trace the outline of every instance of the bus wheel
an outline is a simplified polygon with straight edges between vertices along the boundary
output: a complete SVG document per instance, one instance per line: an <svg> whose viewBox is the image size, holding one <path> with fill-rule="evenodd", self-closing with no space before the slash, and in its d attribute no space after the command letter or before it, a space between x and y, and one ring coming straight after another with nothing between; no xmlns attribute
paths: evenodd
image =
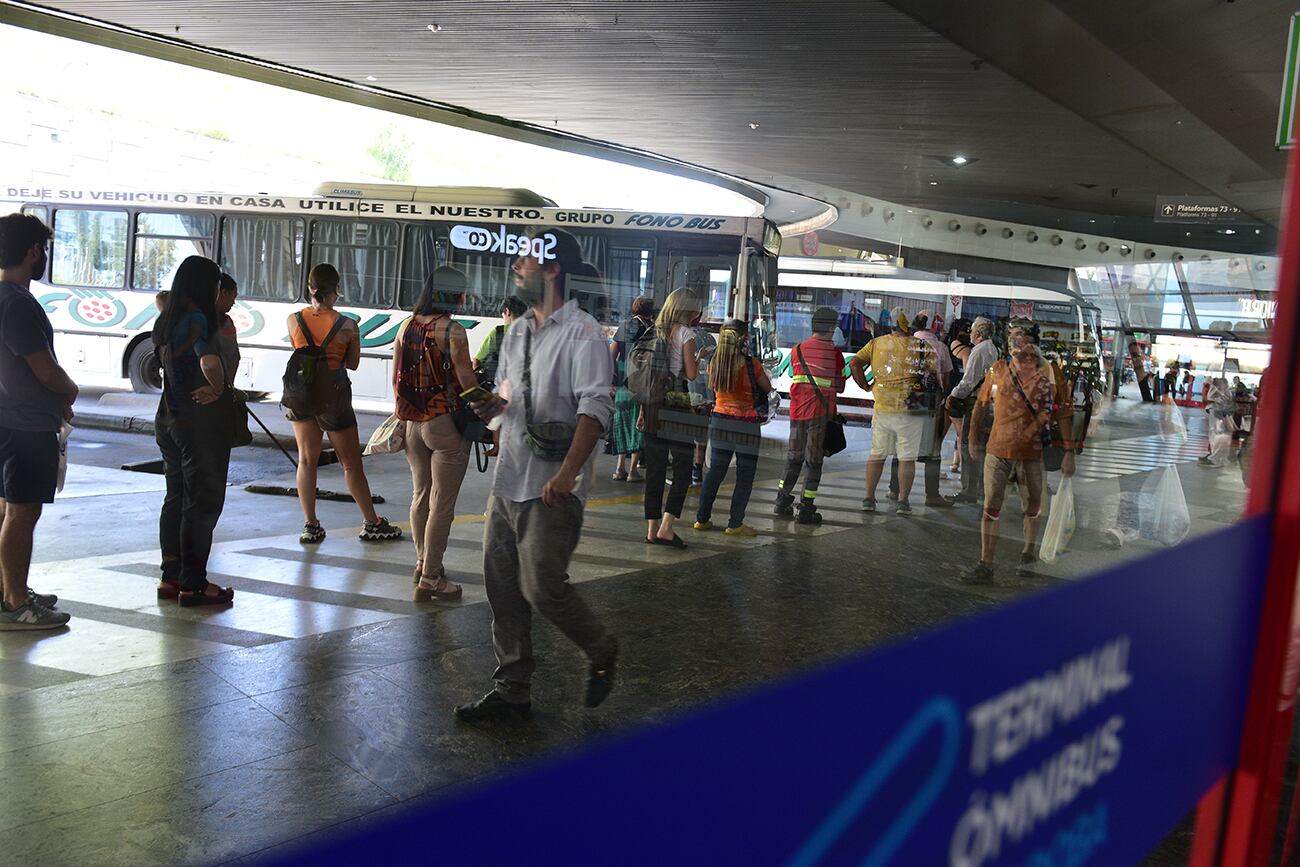
<svg viewBox="0 0 1300 867"><path fill-rule="evenodd" d="M138 393L153 394L160 393L162 389L162 373L161 364L155 353L153 345L149 339L145 339L135 346L128 359L127 370L133 390Z"/></svg>

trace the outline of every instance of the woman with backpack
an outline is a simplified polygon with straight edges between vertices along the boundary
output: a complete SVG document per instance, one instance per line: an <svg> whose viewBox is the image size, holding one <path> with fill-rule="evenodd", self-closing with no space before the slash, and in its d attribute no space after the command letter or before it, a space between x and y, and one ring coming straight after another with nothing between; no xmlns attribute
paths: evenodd
<svg viewBox="0 0 1300 867"><path fill-rule="evenodd" d="M724 533L736 536L756 536L758 531L743 523L757 467L761 442L761 420L756 406L771 392L770 380L759 361L749 356L747 327L743 321L733 319L726 321L718 335L717 346L708 370L715 398L708 434L711 455L707 473L704 479L694 529L701 531L712 530L711 511L719 489L727 473L734 454L737 467L737 481L731 498L730 517Z"/></svg>
<svg viewBox="0 0 1300 867"><path fill-rule="evenodd" d="M643 433L638 428L639 407L627 385L626 361L630 348L655 326L652 298L641 296L634 300L631 307L631 316L621 324L614 336L610 346L615 374L615 401L613 421L611 427L612 453L617 456L617 465L612 477L614 481L641 482L643 478L637 468L643 443Z"/></svg>
<svg viewBox="0 0 1300 867"><path fill-rule="evenodd" d="M662 355L662 363L667 367L662 372L666 385L660 405L642 405L637 427L644 432L643 458L646 472L644 510L648 526L646 543L684 549L687 545L673 530L673 521L680 517L691 481L692 467L699 418L691 407L688 385L699 373L695 332L689 325L702 313L703 305L698 296L686 288L679 288L669 295L657 318L654 333L656 356ZM670 460L672 465L672 484L665 503L664 494Z"/></svg>
<svg viewBox="0 0 1300 867"><path fill-rule="evenodd" d="M467 284L464 273L444 265L431 272L411 317L401 328L394 343L394 387L397 418L406 422L406 455L412 471L413 489L410 517L416 555L414 602L461 599L463 587L448 581L443 562L460 489L467 469L472 444L460 434L452 414L460 404L459 394L479 385L471 365L465 328L451 319L462 303Z"/></svg>
<svg viewBox="0 0 1300 867"><path fill-rule="evenodd" d="M299 540L302 544L318 544L326 538L326 532L319 522L316 511L317 478L323 435L327 435L342 467L348 489L363 515L365 524L359 538L365 541L386 541L400 539L401 531L375 512L370 489L364 472L357 424L347 370L356 370L360 362L361 337L355 321L333 309L339 297L340 274L331 264L319 263L310 270L308 281L310 306L288 316L287 327L294 350L313 349L322 354L327 370L312 372L312 379L323 372L329 381L323 400L311 402L305 414L289 409L286 417L291 421L298 450L297 489L306 524ZM285 376L290 379L294 372L291 368Z"/></svg>
<svg viewBox="0 0 1300 867"><path fill-rule="evenodd" d="M966 318L956 318L952 323L945 337L953 367L950 383L959 383L964 375L966 363L974 347L971 336L971 320ZM950 416L956 435L958 444L960 444L964 429L962 416ZM949 470L954 474L959 473L961 468L961 450L959 446L954 452Z"/></svg>
<svg viewBox="0 0 1300 867"><path fill-rule="evenodd" d="M232 604L235 591L208 582L206 570L213 533L223 509L232 440L230 436L234 411L216 337L220 322L216 307L221 270L213 260L193 255L180 264L151 337L164 370L163 389L155 421L155 438L162 454L167 488L160 515L161 577L157 590L158 599L178 599L181 607Z"/></svg>

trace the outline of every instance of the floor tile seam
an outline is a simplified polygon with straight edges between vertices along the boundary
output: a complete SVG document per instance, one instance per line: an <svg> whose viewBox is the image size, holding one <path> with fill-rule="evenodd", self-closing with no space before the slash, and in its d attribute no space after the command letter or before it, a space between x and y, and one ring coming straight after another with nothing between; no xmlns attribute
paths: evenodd
<svg viewBox="0 0 1300 867"><path fill-rule="evenodd" d="M240 690L240 697L187 708L151 717L136 719L79 733L70 737L60 738L28 744L12 749L0 749L0 756L40 747L46 747L83 737L98 735L135 725L153 723L166 718L199 711L203 711L254 698Z"/></svg>
<svg viewBox="0 0 1300 867"><path fill-rule="evenodd" d="M318 748L331 759L353 773L358 775L395 802L399 802L401 798L381 785L362 769L354 766L336 754L328 747L322 744L319 738L288 721L264 704L256 696L251 699L260 707L296 734L310 740L310 744L302 749ZM368 672L379 674L380 678L391 683L374 669L369 669ZM268 695L273 694L269 692L259 695ZM292 689L297 687L289 687L285 689Z"/></svg>

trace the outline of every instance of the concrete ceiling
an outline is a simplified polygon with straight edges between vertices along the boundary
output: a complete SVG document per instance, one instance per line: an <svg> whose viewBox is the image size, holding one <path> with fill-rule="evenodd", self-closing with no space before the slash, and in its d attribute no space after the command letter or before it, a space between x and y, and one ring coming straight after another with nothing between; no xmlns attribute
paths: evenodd
<svg viewBox="0 0 1300 867"><path fill-rule="evenodd" d="M925 208L1133 239L1264 253L1275 246L1286 160L1272 146L1290 4L1274 0L996 0L962 4L938 0L696 0L690 3L588 0L445 0L438 2L308 0L250 3L237 0L85 0L50 4L52 8L301 69L399 92L638 148L761 182L795 179ZM1216 195L1248 211L1260 224L1229 238L1208 227L1175 227L1152 221L1156 195ZM959 169L946 161L959 152L973 161Z"/></svg>

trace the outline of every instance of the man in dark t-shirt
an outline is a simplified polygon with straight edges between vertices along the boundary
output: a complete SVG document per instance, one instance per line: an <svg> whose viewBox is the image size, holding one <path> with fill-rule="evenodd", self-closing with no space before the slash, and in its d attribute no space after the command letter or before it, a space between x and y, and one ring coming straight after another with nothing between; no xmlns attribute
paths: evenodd
<svg viewBox="0 0 1300 867"><path fill-rule="evenodd" d="M54 357L52 328L41 304L31 295L30 284L44 275L51 232L37 217L13 213L0 218L0 579L3 585L3 599L0 603L0 630L54 629L66 625L70 615L52 610L58 597L33 592L27 585L35 527L44 505L54 501L60 460L58 435L63 421L72 419L71 407L79 391Z"/></svg>

